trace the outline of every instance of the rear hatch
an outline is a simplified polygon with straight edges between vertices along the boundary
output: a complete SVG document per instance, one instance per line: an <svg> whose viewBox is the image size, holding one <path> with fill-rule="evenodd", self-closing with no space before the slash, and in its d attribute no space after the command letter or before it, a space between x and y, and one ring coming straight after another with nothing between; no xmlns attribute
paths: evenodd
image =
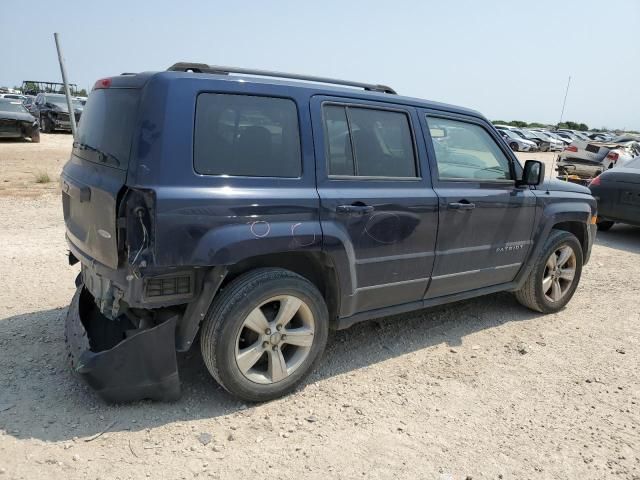
<svg viewBox="0 0 640 480"><path fill-rule="evenodd" d="M126 181L133 135L137 117L140 90L133 88L103 88L92 91L84 108L70 159L65 166L61 178L63 208L67 237L79 255L95 260L111 268L118 268L117 214L118 200Z"/></svg>

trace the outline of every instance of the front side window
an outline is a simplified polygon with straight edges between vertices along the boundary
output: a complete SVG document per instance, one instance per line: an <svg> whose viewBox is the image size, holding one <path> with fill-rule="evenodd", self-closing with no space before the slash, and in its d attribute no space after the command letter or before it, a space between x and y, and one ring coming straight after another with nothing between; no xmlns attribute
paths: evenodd
<svg viewBox="0 0 640 480"><path fill-rule="evenodd" d="M435 129L443 133L439 136L431 136L435 151L439 180L464 180L487 181L512 180L509 160L485 129L476 124L455 120L432 117L428 117L427 121L431 132Z"/></svg>
<svg viewBox="0 0 640 480"><path fill-rule="evenodd" d="M292 100L280 98L243 95L203 93L198 96L196 112L194 143L194 166L197 173L209 175L298 178L301 174L301 156L297 108Z"/></svg>
<svg viewBox="0 0 640 480"><path fill-rule="evenodd" d="M417 174L415 152L408 115L404 112L328 104L323 107L325 134L325 149L328 161L329 175L336 176L385 177L400 178L415 178Z"/></svg>

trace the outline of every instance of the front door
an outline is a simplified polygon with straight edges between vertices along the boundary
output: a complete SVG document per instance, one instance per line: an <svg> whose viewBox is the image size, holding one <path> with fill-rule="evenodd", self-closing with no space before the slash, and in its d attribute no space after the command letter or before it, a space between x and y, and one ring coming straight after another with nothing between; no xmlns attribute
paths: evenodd
<svg viewBox="0 0 640 480"><path fill-rule="evenodd" d="M462 116L443 116L439 113L423 111L421 115L430 154L433 184L439 199L439 225L434 268L431 282L425 298L432 298L507 283L513 280L522 266L530 249L535 212L536 198L528 188L517 187L515 180L522 169L506 145L499 141L498 136L490 126L480 119Z"/></svg>
<svg viewBox="0 0 640 480"><path fill-rule="evenodd" d="M311 105L315 145L317 183L321 204L321 222L324 248L333 257L342 285L340 316L345 317L368 310L422 301L433 267L438 211L437 198L431 186L426 151L416 110L410 107L349 99L317 96L312 98Z"/></svg>

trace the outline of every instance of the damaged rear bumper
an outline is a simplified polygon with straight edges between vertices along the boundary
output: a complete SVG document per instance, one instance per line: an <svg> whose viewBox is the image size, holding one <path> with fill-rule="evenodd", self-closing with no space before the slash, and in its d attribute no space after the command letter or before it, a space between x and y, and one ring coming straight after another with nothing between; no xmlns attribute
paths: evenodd
<svg viewBox="0 0 640 480"><path fill-rule="evenodd" d="M104 400L111 402L127 402L145 399L168 401L177 400L180 395L180 384L177 366L175 343L175 331L178 315L167 312L155 325L148 328L135 328L124 315L112 321L101 314L89 292L80 284L70 305L65 324L65 338L72 367Z"/></svg>

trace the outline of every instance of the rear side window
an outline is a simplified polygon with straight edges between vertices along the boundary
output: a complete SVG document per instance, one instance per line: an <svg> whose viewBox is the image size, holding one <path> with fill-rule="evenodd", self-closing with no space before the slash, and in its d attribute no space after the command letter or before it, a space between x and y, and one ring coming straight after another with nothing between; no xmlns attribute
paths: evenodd
<svg viewBox="0 0 640 480"><path fill-rule="evenodd" d="M194 145L194 167L198 173L208 175L248 176L253 177L301 177L301 158L298 120L296 104L290 99L242 95L202 93L198 96L196 114Z"/></svg>
<svg viewBox="0 0 640 480"><path fill-rule="evenodd" d="M408 115L404 112L328 104L323 107L325 134L325 149L328 162L329 175L336 176L389 177L402 178L415 178L417 174L414 146Z"/></svg>
<svg viewBox="0 0 640 480"><path fill-rule="evenodd" d="M91 93L84 107L79 123L74 153L86 160L105 163L121 168L127 169L134 127L136 121L139 98L139 89L97 89Z"/></svg>

